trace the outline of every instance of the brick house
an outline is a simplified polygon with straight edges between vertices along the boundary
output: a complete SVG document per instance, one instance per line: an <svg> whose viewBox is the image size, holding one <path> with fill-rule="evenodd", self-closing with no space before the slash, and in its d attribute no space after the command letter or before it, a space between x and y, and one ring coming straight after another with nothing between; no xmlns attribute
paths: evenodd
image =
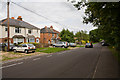
<svg viewBox="0 0 120 80"><path fill-rule="evenodd" d="M10 23L10 43L17 43L15 44L20 43L31 42L35 42L39 43L40 41L40 29L24 21L23 21L21 16L17 16L19 17L16 19L13 18L15 17L9 18L9 23L10 21L9 25ZM4 19L0 21L0 43L8 42L7 41L7 25L8 19Z"/></svg>
<svg viewBox="0 0 120 80"><path fill-rule="evenodd" d="M60 32L55 30L55 28L54 30L52 25L50 28L46 26L45 27L41 29L40 34L41 38L40 42L42 43L46 43L51 44L55 43L61 39L59 36Z"/></svg>

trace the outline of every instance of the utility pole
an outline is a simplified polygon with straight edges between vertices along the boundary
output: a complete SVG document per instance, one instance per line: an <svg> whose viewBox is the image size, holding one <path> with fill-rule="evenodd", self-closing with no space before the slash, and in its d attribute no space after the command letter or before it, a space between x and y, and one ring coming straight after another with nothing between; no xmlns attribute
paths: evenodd
<svg viewBox="0 0 120 80"><path fill-rule="evenodd" d="M7 2L7 20L8 20L7 24L8 30L7 29L8 33L8 38L7 36L8 40L8 52L9 50L10 45L9 40L9 4L10 4L9 0Z"/></svg>

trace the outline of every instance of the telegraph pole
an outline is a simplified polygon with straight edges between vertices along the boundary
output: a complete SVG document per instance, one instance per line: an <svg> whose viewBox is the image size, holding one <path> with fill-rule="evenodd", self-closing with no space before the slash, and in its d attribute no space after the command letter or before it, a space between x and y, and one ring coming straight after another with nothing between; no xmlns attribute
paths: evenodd
<svg viewBox="0 0 120 80"><path fill-rule="evenodd" d="M8 20L7 24L8 30L7 29L8 33L8 38L7 36L8 40L8 52L9 50L10 45L9 40L9 4L10 4L9 0L7 2L7 20Z"/></svg>

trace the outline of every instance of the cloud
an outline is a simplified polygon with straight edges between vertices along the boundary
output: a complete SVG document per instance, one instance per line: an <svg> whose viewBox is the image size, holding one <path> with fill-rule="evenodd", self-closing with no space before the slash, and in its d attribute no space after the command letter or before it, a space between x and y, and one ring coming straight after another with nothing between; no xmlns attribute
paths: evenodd
<svg viewBox="0 0 120 80"><path fill-rule="evenodd" d="M86 25L82 23L83 19L82 17L86 14L84 14L84 9L83 9L80 11L79 11L71 4L67 2L48 2L50 1L46 2L27 2L28 1L26 0L26 2L16 2L18 4L33 11L38 14L44 16L48 18L49 20L46 19L33 13L31 13L31 12L24 9L12 3L10 5L10 17L14 17L17 18L18 16L22 16L23 20L32 24L40 28L42 28L47 25L48 26L54 25L53 26L56 30L61 31L63 28L68 29L71 31L74 31L74 33L80 30L85 30L89 32L91 30L95 28L90 24ZM0 12L1 11L3 12L1 13L0 14L1 15L3 16L0 16L0 20L6 18L6 3L4 2L2 2L2 6L4 7L0 8ZM59 24L56 24L57 22ZM1 2L0 4L1 6ZM55 21L56 23L54 23ZM50 21L51 20L53 21Z"/></svg>

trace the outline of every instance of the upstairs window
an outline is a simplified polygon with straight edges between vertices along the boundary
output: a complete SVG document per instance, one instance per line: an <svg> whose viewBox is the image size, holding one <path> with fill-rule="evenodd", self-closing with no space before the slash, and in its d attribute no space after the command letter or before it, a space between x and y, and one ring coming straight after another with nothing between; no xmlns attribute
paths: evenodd
<svg viewBox="0 0 120 80"><path fill-rule="evenodd" d="M52 37L54 37L54 34L52 34Z"/></svg>
<svg viewBox="0 0 120 80"><path fill-rule="evenodd" d="M8 29L9 28L5 27L5 31L8 31Z"/></svg>
<svg viewBox="0 0 120 80"><path fill-rule="evenodd" d="M31 34L32 32L32 30L28 30L28 33Z"/></svg>
<svg viewBox="0 0 120 80"><path fill-rule="evenodd" d="M15 28L15 33L21 33L21 29L19 28Z"/></svg>

